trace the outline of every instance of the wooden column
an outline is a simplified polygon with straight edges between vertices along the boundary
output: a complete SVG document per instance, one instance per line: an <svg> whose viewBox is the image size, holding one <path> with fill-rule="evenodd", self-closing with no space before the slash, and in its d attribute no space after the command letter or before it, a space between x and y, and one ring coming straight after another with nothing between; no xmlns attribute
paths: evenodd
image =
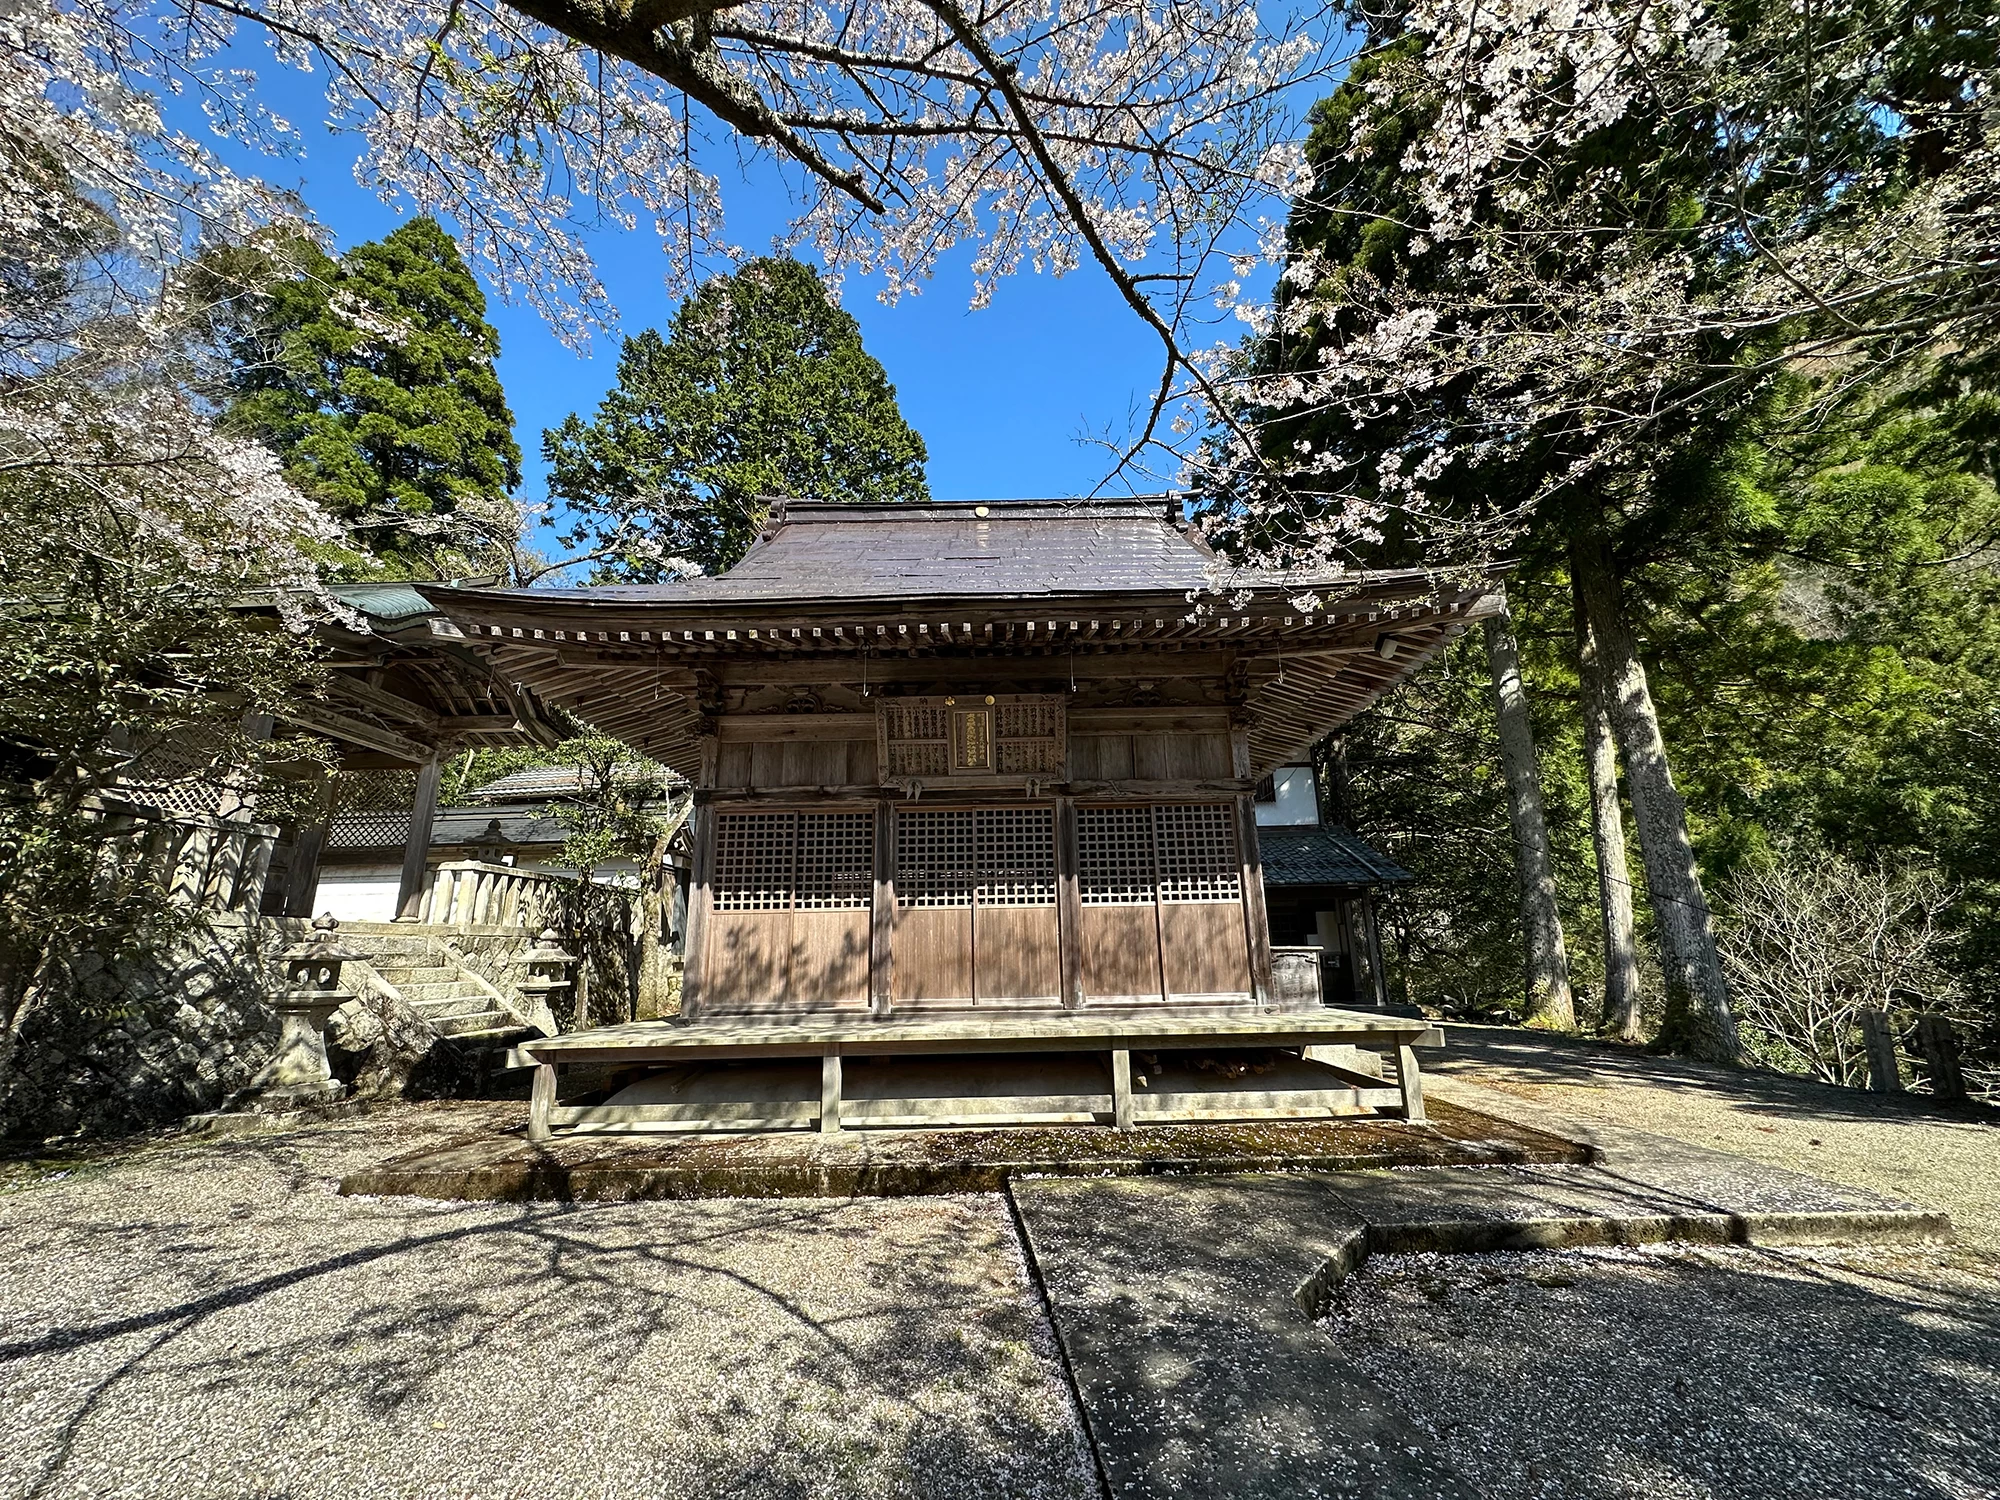
<svg viewBox="0 0 2000 1500"><path fill-rule="evenodd" d="M682 1014L690 1017L699 1015L706 988L705 952L712 898L716 814L712 806L704 804L695 809L693 817L694 863L687 898L687 920L684 944L684 965L682 995Z"/></svg>
<svg viewBox="0 0 2000 1500"><path fill-rule="evenodd" d="M893 933L896 910L894 877L893 816L889 803L885 800L878 803L874 816L875 840L870 946L870 991L871 1011L878 1017L887 1017L893 1008Z"/></svg>
<svg viewBox="0 0 2000 1500"><path fill-rule="evenodd" d="M1080 954L1081 901L1077 877L1078 849L1077 819L1074 801L1066 796L1056 799L1059 963L1062 1004L1069 1010L1079 1009L1083 1002Z"/></svg>
<svg viewBox="0 0 2000 1500"><path fill-rule="evenodd" d="M1131 1063L1129 1050L1118 1049L1110 1052L1114 1126L1121 1131L1131 1131L1135 1124L1131 1080Z"/></svg>
<svg viewBox="0 0 2000 1500"><path fill-rule="evenodd" d="M533 1073L527 1139L533 1142L545 1142L551 1137L550 1113L556 1101L557 1083L555 1066L547 1063L537 1063Z"/></svg>
<svg viewBox="0 0 2000 1500"><path fill-rule="evenodd" d="M1367 931L1367 951L1371 972L1372 990L1377 1008L1387 1008L1388 998L1379 932L1379 921L1373 890L1365 892L1365 919Z"/></svg>
<svg viewBox="0 0 2000 1500"><path fill-rule="evenodd" d="M397 903L397 920L413 922L419 920L441 774L441 752L435 750L419 770L406 842Z"/></svg>
<svg viewBox="0 0 2000 1500"><path fill-rule="evenodd" d="M819 1129L822 1134L839 1133L842 1129L843 1061L837 1044L829 1043L822 1059L822 1091Z"/></svg>
<svg viewBox="0 0 2000 1500"><path fill-rule="evenodd" d="M1235 798L1236 806L1243 905L1253 998L1261 1006L1270 1006L1273 997L1272 962L1268 912L1266 908L1253 797L1246 793Z"/></svg>
<svg viewBox="0 0 2000 1500"><path fill-rule="evenodd" d="M334 809L335 777L329 773L320 779L308 822L301 825L294 843L291 861L287 874L282 914L297 917L313 915L312 906L316 892L320 864Z"/></svg>

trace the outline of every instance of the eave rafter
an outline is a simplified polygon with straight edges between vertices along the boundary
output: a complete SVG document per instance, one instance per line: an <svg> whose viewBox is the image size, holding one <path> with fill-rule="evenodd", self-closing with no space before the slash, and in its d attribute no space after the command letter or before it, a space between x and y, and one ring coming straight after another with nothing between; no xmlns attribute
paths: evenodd
<svg viewBox="0 0 2000 1500"><path fill-rule="evenodd" d="M512 679L689 775L698 769L701 727L697 672L750 676L767 670L774 680L845 682L888 664L948 671L1045 662L1050 676L1081 670L1100 681L1127 661L1164 672L1183 661L1189 675L1216 675L1238 662L1249 672L1241 708L1250 726L1252 763L1260 772L1293 757L1370 705L1467 625L1497 607L1497 596L1479 588L1405 589L1332 602L1310 612L1285 595L1189 603L1183 598L910 601L891 607L791 600L772 605L640 606L516 594L438 597L465 645L490 661L500 677Z"/></svg>

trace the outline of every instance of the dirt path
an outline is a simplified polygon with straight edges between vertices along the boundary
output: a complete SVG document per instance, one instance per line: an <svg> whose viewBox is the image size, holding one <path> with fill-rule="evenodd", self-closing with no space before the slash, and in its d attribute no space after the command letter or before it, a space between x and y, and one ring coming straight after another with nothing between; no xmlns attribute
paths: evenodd
<svg viewBox="0 0 2000 1500"><path fill-rule="evenodd" d="M1427 1070L1443 1081L1443 1097L1460 1081L1531 1105L1515 1118L1547 1124L1543 1111L1644 1130L1894 1196L1951 1214L1962 1246L2000 1256L2000 1111L1980 1107L1938 1108L1921 1096L1883 1096L1759 1071L1728 1069L1516 1029L1454 1025L1447 1028L1448 1047Z"/></svg>

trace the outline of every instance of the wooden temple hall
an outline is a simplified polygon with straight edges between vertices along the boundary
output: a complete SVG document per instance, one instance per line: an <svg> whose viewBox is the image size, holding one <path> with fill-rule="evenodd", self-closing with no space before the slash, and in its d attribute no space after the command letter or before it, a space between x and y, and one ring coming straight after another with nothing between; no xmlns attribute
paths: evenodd
<svg viewBox="0 0 2000 1500"><path fill-rule="evenodd" d="M1163 499L883 506L781 502L745 559L724 575L664 585L516 591L425 586L426 595L505 675L679 770L698 788L681 1017L536 1040L523 1048L537 1067L532 1129L792 1128L1296 1117L1380 1109L1423 1118L1414 1047L1442 1040L1423 1020L1324 1003L1319 948L1273 947L1260 858L1255 790L1497 604L1494 594L1411 573L1287 576L1230 569ZM596 1081L580 1095L557 1072Z"/></svg>

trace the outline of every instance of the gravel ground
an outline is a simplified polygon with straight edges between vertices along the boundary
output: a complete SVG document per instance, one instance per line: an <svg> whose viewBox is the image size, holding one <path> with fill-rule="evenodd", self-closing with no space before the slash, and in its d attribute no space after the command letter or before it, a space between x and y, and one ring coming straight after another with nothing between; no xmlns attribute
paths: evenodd
<svg viewBox="0 0 2000 1500"><path fill-rule="evenodd" d="M1611 1250L1460 1257L1377 1257L1346 1285L1326 1326L1339 1345L1436 1440L1445 1459L1492 1500L1883 1500L1887 1497L1986 1500L2000 1494L2000 1288L1975 1257L1930 1254Z"/></svg>
<svg viewBox="0 0 2000 1500"><path fill-rule="evenodd" d="M1724 1068L1514 1029L1451 1025L1445 1051L1425 1061L1425 1071L1495 1089L1557 1113L1645 1130L1876 1191L1950 1213L1962 1244L2000 1253L2000 1110L1974 1108L1938 1110L1923 1098L1875 1095L1765 1072Z"/></svg>
<svg viewBox="0 0 2000 1500"><path fill-rule="evenodd" d="M77 1159L65 1172L13 1165L0 1180L0 1496L51 1497L498 1497L763 1496L1088 1497L1098 1493L1079 1426L1003 1202L994 1197L700 1202L571 1208L336 1197L339 1173L483 1123L477 1107L396 1110L307 1129L125 1150Z"/></svg>

